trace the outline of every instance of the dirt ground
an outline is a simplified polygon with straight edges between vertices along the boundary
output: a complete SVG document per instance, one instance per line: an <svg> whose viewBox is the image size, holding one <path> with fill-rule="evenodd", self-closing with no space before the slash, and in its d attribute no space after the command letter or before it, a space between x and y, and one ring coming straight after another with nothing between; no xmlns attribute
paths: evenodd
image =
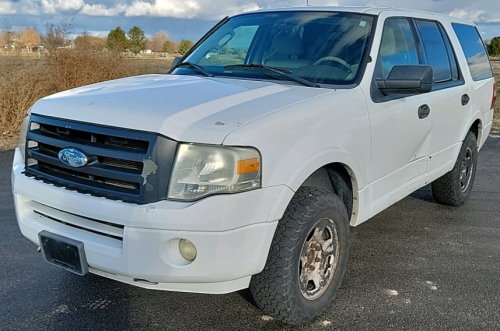
<svg viewBox="0 0 500 331"><path fill-rule="evenodd" d="M1 137L0 140L0 152L12 149L16 147L17 147L18 142L19 138L17 137Z"/></svg>

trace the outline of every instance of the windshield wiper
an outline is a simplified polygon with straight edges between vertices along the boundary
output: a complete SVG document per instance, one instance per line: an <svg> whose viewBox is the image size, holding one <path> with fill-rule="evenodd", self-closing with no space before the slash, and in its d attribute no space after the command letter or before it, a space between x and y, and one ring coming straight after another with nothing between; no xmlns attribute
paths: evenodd
<svg viewBox="0 0 500 331"><path fill-rule="evenodd" d="M288 78L288 79L302 84L306 86L313 87L322 87L318 84L310 81L293 74L289 71L285 69L281 69L260 64L237 64L233 65L228 65L224 66L224 69L253 68L262 69L270 71L279 74L280 76Z"/></svg>
<svg viewBox="0 0 500 331"><path fill-rule="evenodd" d="M194 63L190 62L182 62L177 65L176 68L178 68L184 65L188 66L194 71L207 77L214 77L214 74L213 74L204 68L204 67Z"/></svg>

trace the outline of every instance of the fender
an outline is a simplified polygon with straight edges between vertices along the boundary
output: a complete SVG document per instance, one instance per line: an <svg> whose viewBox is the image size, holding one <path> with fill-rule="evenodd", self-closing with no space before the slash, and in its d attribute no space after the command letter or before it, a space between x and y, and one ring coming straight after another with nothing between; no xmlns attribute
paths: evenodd
<svg viewBox="0 0 500 331"><path fill-rule="evenodd" d="M353 214L351 224L359 223L357 220L360 208L365 205L364 200L359 192L363 190L366 182L365 175L361 170L357 161L353 155L340 148L328 148L318 151L304 161L293 173L288 179L285 184L290 190L283 190L277 199L269 215L268 220L270 221L282 218L285 211L295 193L309 176L318 169L326 165L333 163L339 163L344 165L351 177L354 198L353 201Z"/></svg>

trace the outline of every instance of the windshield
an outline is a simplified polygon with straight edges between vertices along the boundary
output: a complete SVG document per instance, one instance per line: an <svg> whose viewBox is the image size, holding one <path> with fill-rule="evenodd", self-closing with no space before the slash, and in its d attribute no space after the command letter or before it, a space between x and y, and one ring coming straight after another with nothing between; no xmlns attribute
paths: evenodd
<svg viewBox="0 0 500 331"><path fill-rule="evenodd" d="M373 16L354 13L332 12L293 11L291 12L278 12L245 14L231 18L212 33L183 61L203 67L210 75L243 78L290 80L294 77L318 84L348 85L355 83L368 52L368 46L373 25ZM173 72L177 74L199 75L201 73L190 65L182 65ZM269 70L269 68L278 69L288 75L281 75L275 70Z"/></svg>

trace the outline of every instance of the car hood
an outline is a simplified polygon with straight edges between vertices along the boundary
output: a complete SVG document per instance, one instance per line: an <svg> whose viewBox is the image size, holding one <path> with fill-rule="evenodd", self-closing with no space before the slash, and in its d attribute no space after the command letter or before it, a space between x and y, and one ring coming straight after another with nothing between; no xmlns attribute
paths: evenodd
<svg viewBox="0 0 500 331"><path fill-rule="evenodd" d="M264 81L256 81L222 78L209 78L193 76L165 75L145 75L104 82L73 89L52 95L39 100L32 108L32 113L59 118L103 125L158 133L179 141L221 144L229 133L248 122L275 110L332 92L335 90L280 84Z"/></svg>

